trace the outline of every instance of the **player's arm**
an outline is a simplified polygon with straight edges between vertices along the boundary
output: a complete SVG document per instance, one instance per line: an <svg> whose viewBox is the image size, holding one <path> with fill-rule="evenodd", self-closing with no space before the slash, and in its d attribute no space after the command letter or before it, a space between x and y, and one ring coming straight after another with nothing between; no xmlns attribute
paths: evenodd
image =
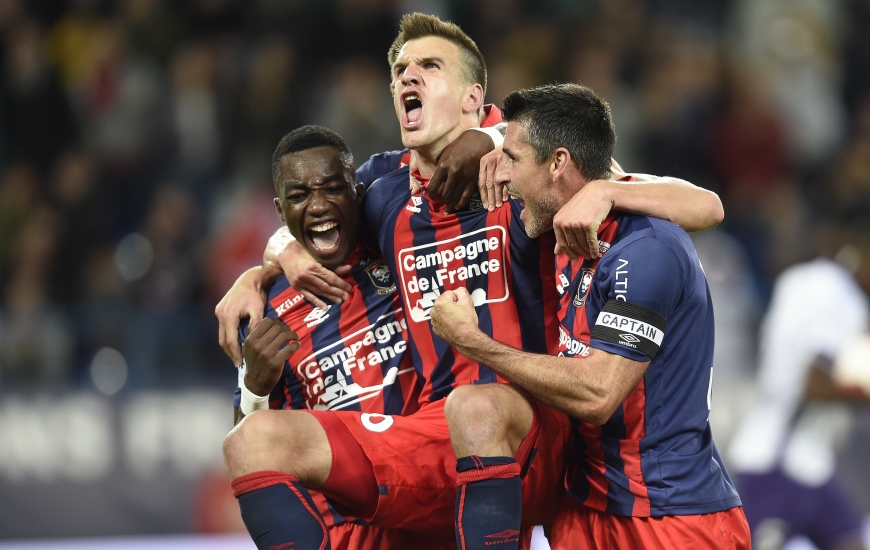
<svg viewBox="0 0 870 550"><path fill-rule="evenodd" d="M531 393L536 399L573 417L598 425L605 424L641 379L650 361L637 361L601 350L592 348L588 357L581 359L534 354L522 351L495 341L481 331L470 295L463 287L454 291L447 291L438 298L431 313L433 329L438 336L454 347L463 355L486 365Z"/></svg>
<svg viewBox="0 0 870 550"><path fill-rule="evenodd" d="M559 211L554 218L554 230L557 240L556 253L565 253L574 261L580 257L596 259L599 255L597 230L612 209L666 219L690 231L699 231L715 226L724 219L724 210L717 194L677 178L652 176L643 174L625 174L614 161L612 168L613 177L609 180L595 180L588 183L569 201ZM634 182L618 181L629 175L633 177Z"/></svg>
<svg viewBox="0 0 870 550"><path fill-rule="evenodd" d="M869 401L870 397L863 389L858 386L842 386L834 379L824 367L818 363L809 368L806 384L804 398L808 400L852 402L857 403Z"/></svg>
<svg viewBox="0 0 870 550"><path fill-rule="evenodd" d="M490 152L501 149L507 124L500 124L489 128L476 128L467 130L444 149L438 159L438 163L429 183L428 191L431 196L440 200L446 204L448 213L467 205L474 193L478 191L480 175L485 171L487 165L482 161ZM484 196L481 192L481 199L484 200Z"/></svg>
<svg viewBox="0 0 870 550"><path fill-rule="evenodd" d="M236 281L224 297L220 300L215 309L215 314L219 322L219 342L222 348L236 366L242 365L242 355L239 337L239 327L241 319L250 318L250 330L255 329L262 319L266 301L266 294L265 289L281 274L280 270L266 266L257 266L245 271Z"/></svg>
<svg viewBox="0 0 870 550"><path fill-rule="evenodd" d="M244 416L256 410L269 408L269 396L280 381L285 363L292 354L299 349L298 336L278 319L267 317L250 332L243 346L245 370L244 377L240 377L241 398L239 406L235 410L235 420L237 424Z"/></svg>

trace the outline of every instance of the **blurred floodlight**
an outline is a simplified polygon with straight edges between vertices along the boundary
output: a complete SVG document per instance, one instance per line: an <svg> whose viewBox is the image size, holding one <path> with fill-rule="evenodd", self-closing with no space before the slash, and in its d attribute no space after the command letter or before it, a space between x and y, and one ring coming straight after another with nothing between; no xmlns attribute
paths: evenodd
<svg viewBox="0 0 870 550"><path fill-rule="evenodd" d="M116 393L123 387L126 382L128 374L127 362L121 353L112 348L104 347L99 350L95 355L91 363L90 371L93 382L97 389L103 393L110 396Z"/></svg>
<svg viewBox="0 0 870 550"><path fill-rule="evenodd" d="M123 278L128 281L134 281L143 277L151 267L153 259L153 248L149 240L139 233L131 233L121 240L116 249L114 259L116 268Z"/></svg>

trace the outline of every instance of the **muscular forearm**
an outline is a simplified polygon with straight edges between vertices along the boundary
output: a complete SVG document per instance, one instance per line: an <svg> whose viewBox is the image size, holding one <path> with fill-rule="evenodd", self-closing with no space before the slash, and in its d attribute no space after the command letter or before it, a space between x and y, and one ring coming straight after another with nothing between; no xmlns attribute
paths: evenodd
<svg viewBox="0 0 870 550"><path fill-rule="evenodd" d="M639 363L593 349L589 357L580 359L528 353L497 342L479 331L468 333L455 347L465 356L485 364L497 372L525 389L538 400L571 416L598 425L605 423L624 400L643 374L647 363ZM614 360L634 364L607 369L603 362Z"/></svg>
<svg viewBox="0 0 870 550"><path fill-rule="evenodd" d="M611 191L613 199L613 208L634 213L650 215L671 221L688 231L698 231L714 227L724 219L724 210L717 194L676 178L651 176L642 174L632 174L636 183L611 183Z"/></svg>

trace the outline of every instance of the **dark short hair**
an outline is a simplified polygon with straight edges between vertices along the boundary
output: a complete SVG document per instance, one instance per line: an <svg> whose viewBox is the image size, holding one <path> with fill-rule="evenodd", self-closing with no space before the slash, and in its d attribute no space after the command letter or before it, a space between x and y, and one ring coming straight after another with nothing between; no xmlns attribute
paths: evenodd
<svg viewBox="0 0 870 550"><path fill-rule="evenodd" d="M566 148L584 176L589 180L602 178L609 173L616 140L616 134L608 104L587 87L575 84L553 84L515 91L506 97L503 106L504 120L523 124L525 132L525 139L534 149L536 162L540 164L550 159L554 151L560 147Z"/></svg>
<svg viewBox="0 0 870 550"><path fill-rule="evenodd" d="M432 36L444 39L456 45L459 49L465 64L465 78L470 83L477 83L481 85L485 96L487 85L487 74L485 61L483 56L476 44L459 26L451 22L442 20L436 16L415 12L416 13L403 15L400 24L400 31L388 51L388 61L391 68L395 62L401 49L408 41Z"/></svg>
<svg viewBox="0 0 870 550"><path fill-rule="evenodd" d="M281 159L286 155L320 147L333 147L339 152L342 163L352 171L354 166L353 155L348 145L340 135L333 131L317 125L307 125L298 128L285 135L279 142L272 156L272 173L273 183L279 192L280 166Z"/></svg>

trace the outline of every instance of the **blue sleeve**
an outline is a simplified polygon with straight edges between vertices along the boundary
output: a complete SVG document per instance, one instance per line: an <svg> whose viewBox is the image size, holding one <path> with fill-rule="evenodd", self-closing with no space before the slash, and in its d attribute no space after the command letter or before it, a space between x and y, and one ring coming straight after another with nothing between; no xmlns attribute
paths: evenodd
<svg viewBox="0 0 870 550"><path fill-rule="evenodd" d="M383 255L383 244L381 240L384 227L389 223L386 212L393 208L398 208L407 201L410 194L407 183L408 179L408 168L395 170L385 177L380 178L367 190L362 203L362 242L378 255Z"/></svg>
<svg viewBox="0 0 870 550"><path fill-rule="evenodd" d="M374 181L398 168L402 156L408 150L399 150L373 155L356 170L356 182L362 184L367 190Z"/></svg>
<svg viewBox="0 0 870 550"><path fill-rule="evenodd" d="M686 285L686 272L680 260L671 247L652 236L646 236L607 253L598 268L586 313L588 323L592 330L590 347L617 354L636 361L649 361L654 358L667 331L667 320L678 306Z"/></svg>

